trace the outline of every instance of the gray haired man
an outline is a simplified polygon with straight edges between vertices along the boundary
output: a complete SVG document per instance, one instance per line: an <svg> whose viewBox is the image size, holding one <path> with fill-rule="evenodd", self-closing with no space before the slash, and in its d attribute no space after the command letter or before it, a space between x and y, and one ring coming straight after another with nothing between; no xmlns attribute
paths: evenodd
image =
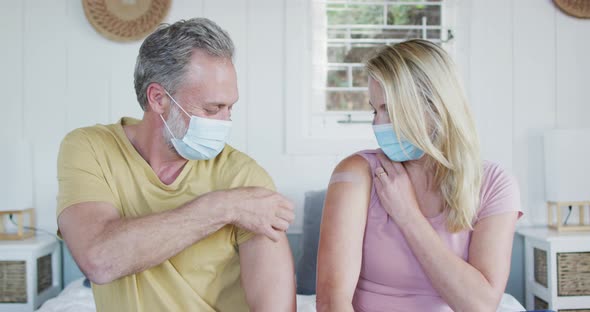
<svg viewBox="0 0 590 312"><path fill-rule="evenodd" d="M60 232L81 269L91 281L98 311L295 311L295 287L292 258L285 232L294 218L292 203L276 192L272 179L253 159L226 144L231 127L231 111L238 98L236 74L232 60L234 49L232 41L225 31L208 19L198 18L162 26L145 39L140 49L135 70L135 88L138 101L144 112L142 121L124 117L116 124L80 128L69 133L62 142L58 162L59 189L57 215Z"/></svg>

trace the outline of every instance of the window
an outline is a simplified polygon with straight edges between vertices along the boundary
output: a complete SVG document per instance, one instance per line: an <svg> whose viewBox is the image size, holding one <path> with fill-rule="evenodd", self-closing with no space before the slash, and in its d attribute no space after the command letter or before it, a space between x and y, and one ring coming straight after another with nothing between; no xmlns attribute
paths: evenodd
<svg viewBox="0 0 590 312"><path fill-rule="evenodd" d="M345 113L349 117L340 122L354 122L353 116L361 117L366 114L356 114L360 112L367 112L372 110L368 102L367 85L367 75L363 67L363 60L379 46L399 42L410 39L421 38L440 43L442 39L442 1L394 1L390 0L374 1L352 0L325 0L326 47L323 53L327 54L325 89L325 101L321 104L320 113L337 112Z"/></svg>
<svg viewBox="0 0 590 312"><path fill-rule="evenodd" d="M296 115L294 126L295 130L287 131L303 138L320 142L316 146L321 149L326 146L339 150L338 145L353 141L359 143L350 145L357 147L375 147L374 140L370 124L372 120L372 109L369 103L367 88L367 75L363 63L367 56L380 46L417 38L429 40L441 44L451 39L452 35L446 22L445 4L454 0L304 0L307 6L302 6L300 13L308 17L297 19L297 10L288 9L287 20L287 78L298 78L303 81L300 91L303 97L299 103L301 112L296 111L288 102L291 98L287 90L287 121ZM296 41L296 31L301 32L301 23L308 27L300 45L288 44ZM292 72L301 72L300 76L290 76L289 67L293 64L300 63L303 69L297 68ZM301 56L294 51L303 52ZM293 141L288 135L287 139Z"/></svg>

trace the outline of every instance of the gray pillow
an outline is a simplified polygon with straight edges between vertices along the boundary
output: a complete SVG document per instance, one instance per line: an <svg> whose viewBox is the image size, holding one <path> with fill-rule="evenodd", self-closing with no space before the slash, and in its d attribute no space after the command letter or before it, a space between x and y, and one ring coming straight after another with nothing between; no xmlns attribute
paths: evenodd
<svg viewBox="0 0 590 312"><path fill-rule="evenodd" d="M317 255L321 220L326 192L326 190L320 191L309 191L305 193L303 232L301 242L302 247L300 256L297 262L296 268L297 276L297 294L308 295L316 294L316 277Z"/></svg>

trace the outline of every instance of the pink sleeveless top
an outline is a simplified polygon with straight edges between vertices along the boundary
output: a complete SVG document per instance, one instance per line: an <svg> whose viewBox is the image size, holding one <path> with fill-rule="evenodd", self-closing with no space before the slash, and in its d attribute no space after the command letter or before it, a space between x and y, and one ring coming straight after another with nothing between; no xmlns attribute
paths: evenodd
<svg viewBox="0 0 590 312"><path fill-rule="evenodd" d="M399 228L383 208L373 186L368 212L363 248L362 266L353 301L353 306L356 312L397 311L452 311L433 287L407 243ZM477 220L503 213L517 211L521 217L519 189L516 180L497 165L489 162L484 162L480 207L477 213ZM454 233L446 231L445 212L428 220L443 242L459 257L467 261L471 234L470 230ZM369 161L372 173L380 163L376 156L377 150L370 150L357 153Z"/></svg>

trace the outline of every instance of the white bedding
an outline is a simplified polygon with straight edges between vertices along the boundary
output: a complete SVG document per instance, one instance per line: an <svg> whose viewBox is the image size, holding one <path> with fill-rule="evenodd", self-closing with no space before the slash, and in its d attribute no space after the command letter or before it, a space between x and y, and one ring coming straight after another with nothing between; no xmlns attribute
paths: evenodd
<svg viewBox="0 0 590 312"><path fill-rule="evenodd" d="M57 297L48 300L36 311L49 312L96 312L92 292L90 288L83 286L84 277L69 283L65 288Z"/></svg>
<svg viewBox="0 0 590 312"><path fill-rule="evenodd" d="M56 297L45 302L37 312L96 312L91 289L83 286L83 277L71 283ZM498 312L504 312L523 311L525 310L515 298L509 295L505 294L502 299ZM315 305L315 295L305 296L301 295L297 295L297 312L316 312Z"/></svg>

